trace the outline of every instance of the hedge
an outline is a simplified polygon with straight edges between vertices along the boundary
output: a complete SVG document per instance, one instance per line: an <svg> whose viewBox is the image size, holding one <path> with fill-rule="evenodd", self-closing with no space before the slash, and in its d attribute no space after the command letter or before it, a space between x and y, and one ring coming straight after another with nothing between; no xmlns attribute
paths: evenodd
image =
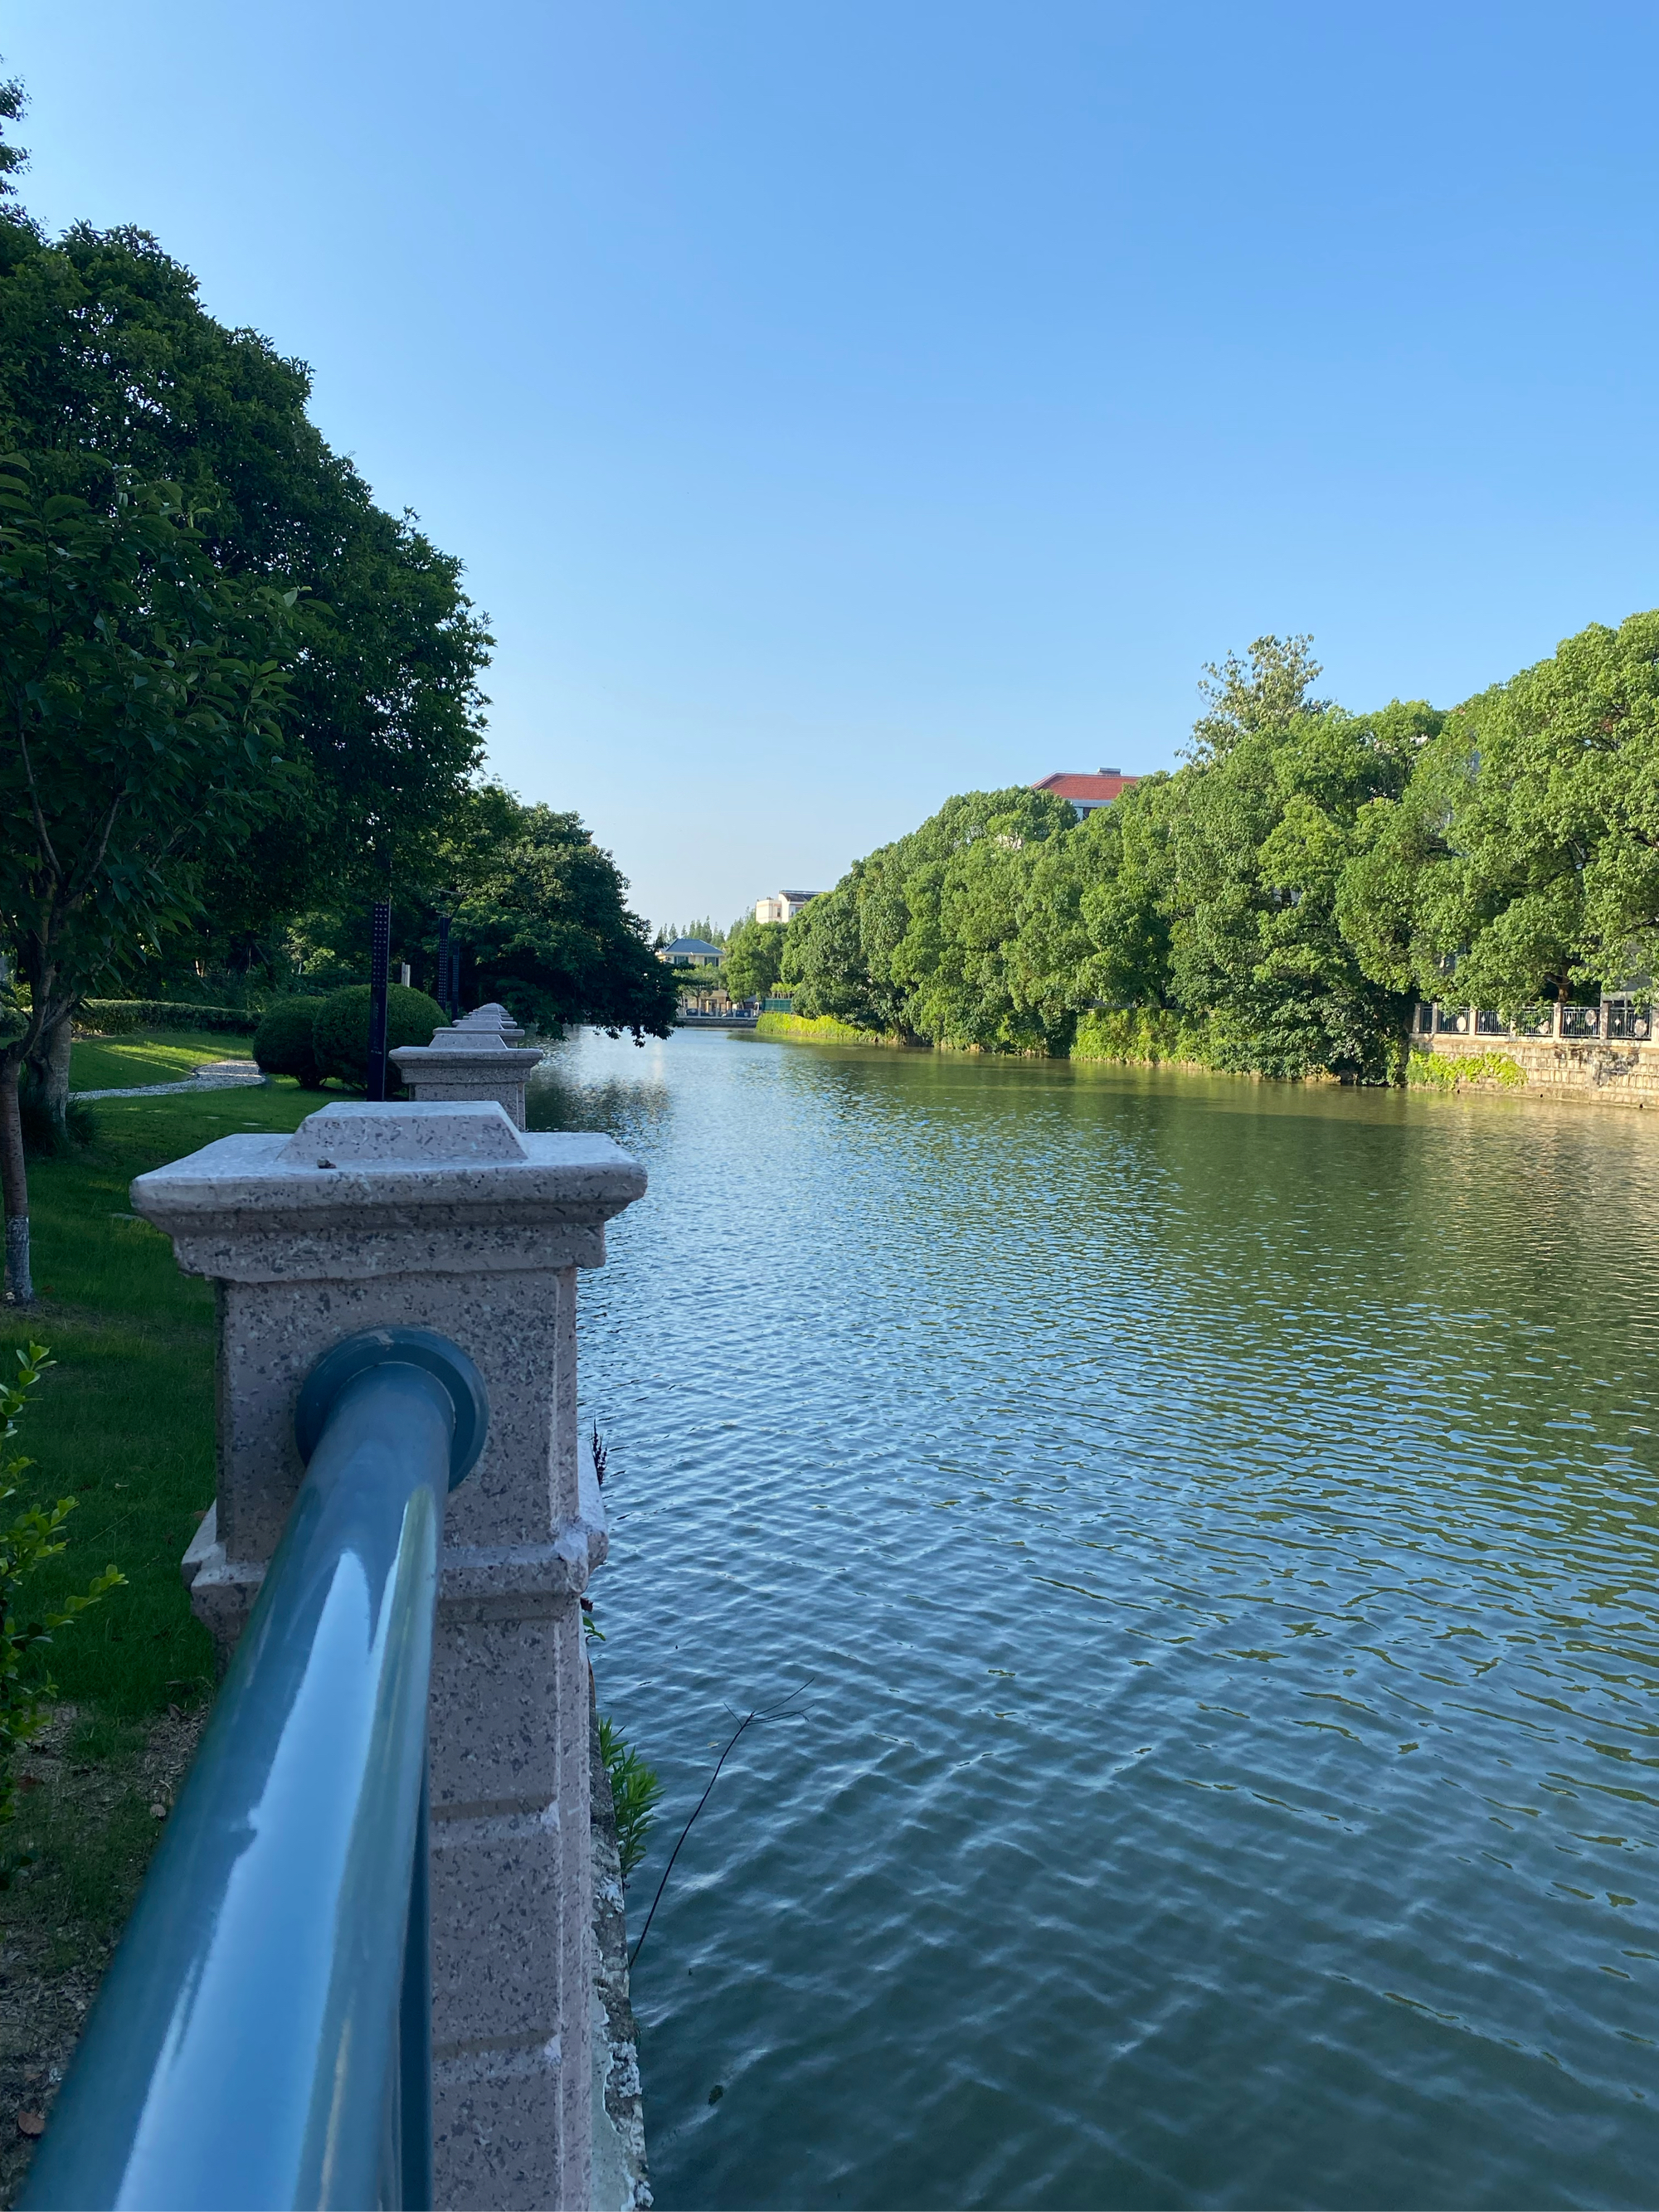
<svg viewBox="0 0 1659 2212"><path fill-rule="evenodd" d="M252 1054L262 1073L295 1076L302 1088L318 1089L321 1080L315 1060L314 1023L320 1000L295 996L276 1000L267 1010L253 1036Z"/></svg>
<svg viewBox="0 0 1659 2212"><path fill-rule="evenodd" d="M89 999L81 1003L75 1018L76 1027L106 1034L155 1027L252 1036L260 1018L248 1010L227 1006L162 1000Z"/></svg>
<svg viewBox="0 0 1659 2212"><path fill-rule="evenodd" d="M332 1075L359 1088L364 1085L368 1056L371 994L368 985L346 987L319 1001L313 1027L314 1061L322 1076ZM434 1030L444 1025L444 1013L434 1000L411 988L392 984L387 990L387 1052L410 1045L429 1045ZM387 1068L389 1079L397 1079L396 1066Z"/></svg>

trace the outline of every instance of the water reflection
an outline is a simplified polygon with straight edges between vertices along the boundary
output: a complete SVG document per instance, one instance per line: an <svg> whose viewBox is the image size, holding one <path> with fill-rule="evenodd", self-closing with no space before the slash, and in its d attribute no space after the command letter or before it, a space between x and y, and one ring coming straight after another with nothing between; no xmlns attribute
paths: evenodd
<svg viewBox="0 0 1659 2212"><path fill-rule="evenodd" d="M613 1436L617 1567L600 1585L602 1695L671 1784L666 1845L738 1709L817 1677L805 1720L746 1738L681 1861L636 1979L659 2200L663 2205L1639 2203L1651 2197L1656 1630L1652 1278L1659 1146L1645 1116L915 1054L820 1052L686 1034L643 1052L590 1036L562 1049L534 1093L538 1124L605 1128L648 1162L651 1194L613 1230L611 1266L584 1283L584 1399Z"/></svg>

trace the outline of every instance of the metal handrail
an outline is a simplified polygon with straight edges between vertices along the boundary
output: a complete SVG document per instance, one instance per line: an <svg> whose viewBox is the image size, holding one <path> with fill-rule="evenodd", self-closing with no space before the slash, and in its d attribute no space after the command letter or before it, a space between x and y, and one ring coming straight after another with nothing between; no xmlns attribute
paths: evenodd
<svg viewBox="0 0 1659 2212"><path fill-rule="evenodd" d="M481 1380L463 1352L427 1331L386 1331L346 1340L319 1362L302 1391L295 1430L310 1464L191 1769L83 2036L21 2202L37 2209L430 2206L430 2067L425 1817L427 1712L444 1499L481 1449L489 1413Z"/></svg>

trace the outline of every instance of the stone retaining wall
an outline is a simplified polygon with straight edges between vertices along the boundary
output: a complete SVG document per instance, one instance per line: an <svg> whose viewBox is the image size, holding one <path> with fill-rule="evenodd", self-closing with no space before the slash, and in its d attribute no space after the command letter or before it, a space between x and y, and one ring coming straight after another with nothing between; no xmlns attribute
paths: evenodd
<svg viewBox="0 0 1659 2212"><path fill-rule="evenodd" d="M1541 1096L1597 1103L1642 1107L1659 1103L1659 1045L1584 1040L1482 1038L1444 1034L1413 1040L1414 1049L1437 1060L1461 1063L1452 1087L1506 1091L1511 1096ZM1481 1073L1475 1064L1484 1059L1494 1062L1492 1074Z"/></svg>
<svg viewBox="0 0 1659 2212"><path fill-rule="evenodd" d="M590 1763L593 1782L591 1817L594 1886L595 2014L593 2027L593 2166L592 2202L596 2212L643 2212L653 2204L646 2150L637 2026L631 2008L621 1862L615 1814L599 1743L597 1704L590 1705Z"/></svg>

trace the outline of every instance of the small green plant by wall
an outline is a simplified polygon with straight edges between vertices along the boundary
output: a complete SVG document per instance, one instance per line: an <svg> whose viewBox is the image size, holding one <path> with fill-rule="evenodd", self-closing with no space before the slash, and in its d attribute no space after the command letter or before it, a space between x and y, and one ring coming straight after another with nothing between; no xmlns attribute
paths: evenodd
<svg viewBox="0 0 1659 2212"><path fill-rule="evenodd" d="M1409 1086L1434 1088L1449 1091L1462 1085L1489 1085L1508 1089L1525 1087L1528 1079L1525 1071L1511 1055L1499 1052L1479 1052L1454 1055L1412 1052L1407 1077Z"/></svg>
<svg viewBox="0 0 1659 2212"><path fill-rule="evenodd" d="M599 1724L601 1753L611 1789L617 1824L622 1879L625 1885L641 1863L663 1789L659 1776L626 1743L610 1719L601 1718Z"/></svg>

